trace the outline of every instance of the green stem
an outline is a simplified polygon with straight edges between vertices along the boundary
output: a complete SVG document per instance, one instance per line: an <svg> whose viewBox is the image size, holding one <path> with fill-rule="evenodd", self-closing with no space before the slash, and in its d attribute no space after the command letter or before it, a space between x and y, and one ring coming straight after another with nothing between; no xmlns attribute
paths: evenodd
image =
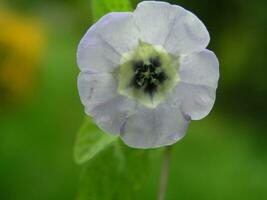
<svg viewBox="0 0 267 200"><path fill-rule="evenodd" d="M171 156L171 146L166 146L163 153L162 165L161 172L160 186L158 196L158 200L165 200L166 194L168 183L169 171Z"/></svg>

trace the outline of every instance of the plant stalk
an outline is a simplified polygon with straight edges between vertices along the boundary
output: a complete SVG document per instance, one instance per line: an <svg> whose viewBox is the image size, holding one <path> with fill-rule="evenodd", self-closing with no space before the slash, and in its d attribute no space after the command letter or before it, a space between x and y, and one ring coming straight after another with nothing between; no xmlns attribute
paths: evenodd
<svg viewBox="0 0 267 200"><path fill-rule="evenodd" d="M171 146L166 146L163 153L162 162L161 174L160 183L159 191L158 196L158 200L165 200L166 196L166 193L168 185L169 172L171 156Z"/></svg>

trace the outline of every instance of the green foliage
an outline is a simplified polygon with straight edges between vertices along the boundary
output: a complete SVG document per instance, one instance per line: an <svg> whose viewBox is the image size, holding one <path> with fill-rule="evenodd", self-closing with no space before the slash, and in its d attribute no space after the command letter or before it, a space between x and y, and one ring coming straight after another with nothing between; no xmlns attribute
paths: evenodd
<svg viewBox="0 0 267 200"><path fill-rule="evenodd" d="M106 199L113 200L124 200L137 199L138 192L142 187L147 177L150 157L150 151L146 150L138 150L130 148L123 144L119 139L115 142L110 145L102 151L96 156L85 164L82 171L81 180L77 200L102 200Z"/></svg>
<svg viewBox="0 0 267 200"><path fill-rule="evenodd" d="M91 9L93 20L96 21L104 15L110 12L116 12L129 11L133 10L131 3L129 0L91 0Z"/></svg>
<svg viewBox="0 0 267 200"><path fill-rule="evenodd" d="M79 131L77 135L77 138L74 150L74 155L76 163L81 164L82 164L91 159L96 155L102 150L106 148L106 147L117 139L117 137L102 132L93 124L89 118L86 118L84 123Z"/></svg>
<svg viewBox="0 0 267 200"><path fill-rule="evenodd" d="M137 192L146 180L149 164L151 150L138 150L127 147L118 137L103 133L89 118L86 118L85 122L78 133L74 151L75 155L75 159L78 164L82 164L82 168L81 180L77 200L89 200L91 199L95 200L112 199L120 200L135 199Z"/></svg>

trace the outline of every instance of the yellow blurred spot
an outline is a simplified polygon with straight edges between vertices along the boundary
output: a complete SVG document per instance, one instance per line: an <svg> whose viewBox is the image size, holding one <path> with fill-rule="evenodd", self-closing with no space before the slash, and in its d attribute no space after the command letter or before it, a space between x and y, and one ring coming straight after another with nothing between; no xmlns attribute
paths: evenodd
<svg viewBox="0 0 267 200"><path fill-rule="evenodd" d="M0 15L0 88L0 104L5 103L16 103L21 101L31 94L33 90L35 84L37 80L39 70L38 66L40 62L44 41L43 29L40 24L33 19L20 16L17 15L12 12L5 10L6 11L1 10Z"/></svg>

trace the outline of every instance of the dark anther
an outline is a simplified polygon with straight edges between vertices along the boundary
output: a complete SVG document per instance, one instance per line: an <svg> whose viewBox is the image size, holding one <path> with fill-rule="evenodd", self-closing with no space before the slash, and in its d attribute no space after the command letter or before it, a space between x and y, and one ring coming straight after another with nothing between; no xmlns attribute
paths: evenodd
<svg viewBox="0 0 267 200"><path fill-rule="evenodd" d="M156 69L154 66L155 65L150 64L147 66L151 73L155 73Z"/></svg>
<svg viewBox="0 0 267 200"><path fill-rule="evenodd" d="M158 57L153 57L149 59L151 64L155 67L160 67L161 65L160 58Z"/></svg>
<svg viewBox="0 0 267 200"><path fill-rule="evenodd" d="M134 71L138 70L142 68L143 68L144 64L145 63L141 60L137 61L133 63Z"/></svg>
<svg viewBox="0 0 267 200"><path fill-rule="evenodd" d="M153 96L154 94L157 90L157 85L154 83L153 83L149 82L151 83L147 83L144 89L144 92L148 93L150 96Z"/></svg>
<svg viewBox="0 0 267 200"><path fill-rule="evenodd" d="M145 83L144 80L145 79L141 76L134 76L134 77L131 82L131 86L132 85L137 89L139 89L143 87Z"/></svg>
<svg viewBox="0 0 267 200"><path fill-rule="evenodd" d="M156 79L161 83L162 83L167 79L167 75L163 72L159 72L161 73L155 75L155 79Z"/></svg>
<svg viewBox="0 0 267 200"><path fill-rule="evenodd" d="M133 63L133 69L135 73L135 74L130 84L131 85L137 89L142 89L143 91L151 96L155 95L154 94L157 90L158 86L162 83L168 78L163 69L159 68L161 65L160 58L158 57L153 57L149 59L149 63L144 63L144 61L140 60Z"/></svg>

